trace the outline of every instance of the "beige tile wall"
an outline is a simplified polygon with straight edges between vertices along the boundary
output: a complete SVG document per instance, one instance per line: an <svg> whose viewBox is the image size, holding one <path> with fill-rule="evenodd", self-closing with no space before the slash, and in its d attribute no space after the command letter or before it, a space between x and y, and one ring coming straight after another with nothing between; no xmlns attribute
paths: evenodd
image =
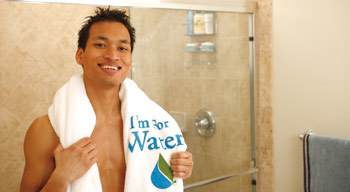
<svg viewBox="0 0 350 192"><path fill-rule="evenodd" d="M77 32L85 16L89 14L93 11L93 7L88 6L61 4L39 4L16 2L6 2L0 1L0 42L0 64L1 68L0 73L0 149L1 153L0 158L0 191L9 192L18 191L24 165L23 142L27 128L36 117L46 114L48 107L52 100L55 91L68 80L71 75L80 72L81 68L75 62L75 52L77 43Z"/></svg>
<svg viewBox="0 0 350 192"><path fill-rule="evenodd" d="M272 29L273 22L272 21L272 0L258 0L258 11L256 20L257 24L257 29L256 33L257 41L257 72L256 76L258 77L255 82L257 86L256 97L257 108L255 121L256 123L256 157L259 170L257 177L257 192L274 192L274 170L273 159L274 155L273 148L273 123L272 125L273 111L272 109L273 99L271 95L273 87L272 72Z"/></svg>
<svg viewBox="0 0 350 192"><path fill-rule="evenodd" d="M248 74L245 40L247 27L234 27L246 23L247 17L243 15L224 13L217 15L219 26L219 63L209 67L204 65L194 64L190 67L184 67L184 62L188 66L188 54L184 54L184 46L191 38L185 36L185 12L172 10L175 14L158 10L153 13L141 14L130 12L137 30L137 40L134 57L135 70L133 74L136 79L144 79L138 82L142 88L147 91L150 97L170 111L186 112L188 131L184 134L189 145L189 150L193 152L195 161L194 176L185 183L189 183L234 171L246 169L249 165L250 141L249 123ZM20 180L24 165L24 158L22 148L25 132L35 117L45 114L55 92L71 75L81 71L74 59L78 30L85 16L92 12L93 7L89 6L61 4L37 4L0 1L0 8L0 85L0 181L1 191L18 191ZM258 97L263 99L259 99L257 128L265 131L257 131L258 164L262 168L259 176L258 191L271 191L272 181L272 131L269 93L271 88L270 67L270 24L257 35L263 40L258 52L260 63L258 74L265 80L259 82ZM193 132L194 114L202 107L210 108L216 114L219 128L213 138L207 139L200 137ZM229 179L196 191L214 191L219 188L241 191L250 191L250 177ZM259 16L269 22L271 11L271 0L261 0L259 8L264 11ZM151 18L152 22L140 22L141 18L146 19ZM222 100L226 103L220 104L215 100ZM237 146L230 150L229 146ZM217 154L225 154L218 158Z"/></svg>
<svg viewBox="0 0 350 192"><path fill-rule="evenodd" d="M235 13L220 13L216 15L218 27L218 34L214 36L191 37L186 35L186 11L166 10L153 10L150 14L148 10L138 9L130 9L132 21L137 29L137 44L133 58L135 69L132 76L143 90L148 93L150 97L163 106L170 112L177 112L186 114L187 122L187 131L183 133L188 145L188 150L193 153L195 164L193 177L184 182L188 184L236 172L241 172L249 168L251 155L250 147L251 143L250 133L249 68L248 15ZM202 108L209 108L217 118L217 131L211 138L204 138L195 133L194 121L195 115ZM219 188L221 192L232 191L232 186L238 191L251 191L251 176L235 178L189 191L215 191ZM190 53L184 52L186 43L192 41L202 41L209 40L217 43L219 61L214 60L216 53L209 53L201 55L196 53L193 60L189 58ZM206 59L210 59L212 65L208 67Z"/></svg>

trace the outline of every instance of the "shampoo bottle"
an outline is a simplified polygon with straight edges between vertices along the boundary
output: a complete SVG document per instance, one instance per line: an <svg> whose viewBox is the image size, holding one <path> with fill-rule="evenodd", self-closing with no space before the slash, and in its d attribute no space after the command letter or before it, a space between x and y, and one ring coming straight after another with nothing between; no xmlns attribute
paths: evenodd
<svg viewBox="0 0 350 192"><path fill-rule="evenodd" d="M204 14L200 12L198 12L194 14L194 19L193 17L194 25L194 34L203 34L205 33L205 29Z"/></svg>
<svg viewBox="0 0 350 192"><path fill-rule="evenodd" d="M193 23L194 23L193 19L194 15L194 11L187 11L187 34L189 35L193 35Z"/></svg>
<svg viewBox="0 0 350 192"><path fill-rule="evenodd" d="M204 14L205 30L205 34L213 34L214 32L214 21L213 23L214 14L212 13L206 13Z"/></svg>

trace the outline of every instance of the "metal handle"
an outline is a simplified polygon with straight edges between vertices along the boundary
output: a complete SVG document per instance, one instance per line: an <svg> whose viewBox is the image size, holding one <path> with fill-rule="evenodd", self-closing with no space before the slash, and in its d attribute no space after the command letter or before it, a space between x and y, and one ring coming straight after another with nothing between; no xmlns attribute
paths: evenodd
<svg viewBox="0 0 350 192"><path fill-rule="evenodd" d="M234 173L227 175L210 179L203 181L198 182L188 185L187 184L184 188L184 190L186 190L198 187L205 185L207 185L213 183L230 178L240 176L257 173L259 169L256 167L252 167L246 171L239 173Z"/></svg>
<svg viewBox="0 0 350 192"><path fill-rule="evenodd" d="M209 123L207 118L200 120L197 122L195 122L195 126L198 127L199 126L203 128L209 128Z"/></svg>
<svg viewBox="0 0 350 192"><path fill-rule="evenodd" d="M303 140L304 136L311 135L315 133L310 129L311 130L308 130L304 133L299 135L299 139L302 140Z"/></svg>
<svg viewBox="0 0 350 192"><path fill-rule="evenodd" d="M206 109L201 109L197 114L195 118L195 125L197 133L201 135L201 136L208 137L212 136L215 132L216 126L216 121L214 116L210 110Z"/></svg>

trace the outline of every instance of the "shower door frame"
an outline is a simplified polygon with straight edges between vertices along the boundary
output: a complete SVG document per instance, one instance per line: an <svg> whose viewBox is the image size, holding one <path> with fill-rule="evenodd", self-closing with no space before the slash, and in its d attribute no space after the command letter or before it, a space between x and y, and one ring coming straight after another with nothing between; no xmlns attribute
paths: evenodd
<svg viewBox="0 0 350 192"><path fill-rule="evenodd" d="M250 174L252 175L252 192L256 192L256 175L259 170L256 166L255 145L255 118L256 116L254 108L256 102L255 99L255 84L256 86L255 78L256 74L254 69L256 68L256 56L255 58L256 51L255 46L256 48L255 29L256 24L255 19L256 15L253 11L252 13L246 13L249 14L249 51L250 85L250 113L251 119L250 117L251 139L251 160L250 164L251 166L248 170L238 173L234 173L202 181L191 184L184 187L185 190L187 190L217 182L228 179L234 177L242 176Z"/></svg>

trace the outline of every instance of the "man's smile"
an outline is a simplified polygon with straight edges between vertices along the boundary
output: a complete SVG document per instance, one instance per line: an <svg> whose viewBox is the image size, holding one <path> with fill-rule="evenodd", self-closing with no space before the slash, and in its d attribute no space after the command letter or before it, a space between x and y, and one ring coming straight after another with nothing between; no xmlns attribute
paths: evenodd
<svg viewBox="0 0 350 192"><path fill-rule="evenodd" d="M109 70L116 71L122 69L122 68L123 67L114 65L106 64L98 64L101 68Z"/></svg>

